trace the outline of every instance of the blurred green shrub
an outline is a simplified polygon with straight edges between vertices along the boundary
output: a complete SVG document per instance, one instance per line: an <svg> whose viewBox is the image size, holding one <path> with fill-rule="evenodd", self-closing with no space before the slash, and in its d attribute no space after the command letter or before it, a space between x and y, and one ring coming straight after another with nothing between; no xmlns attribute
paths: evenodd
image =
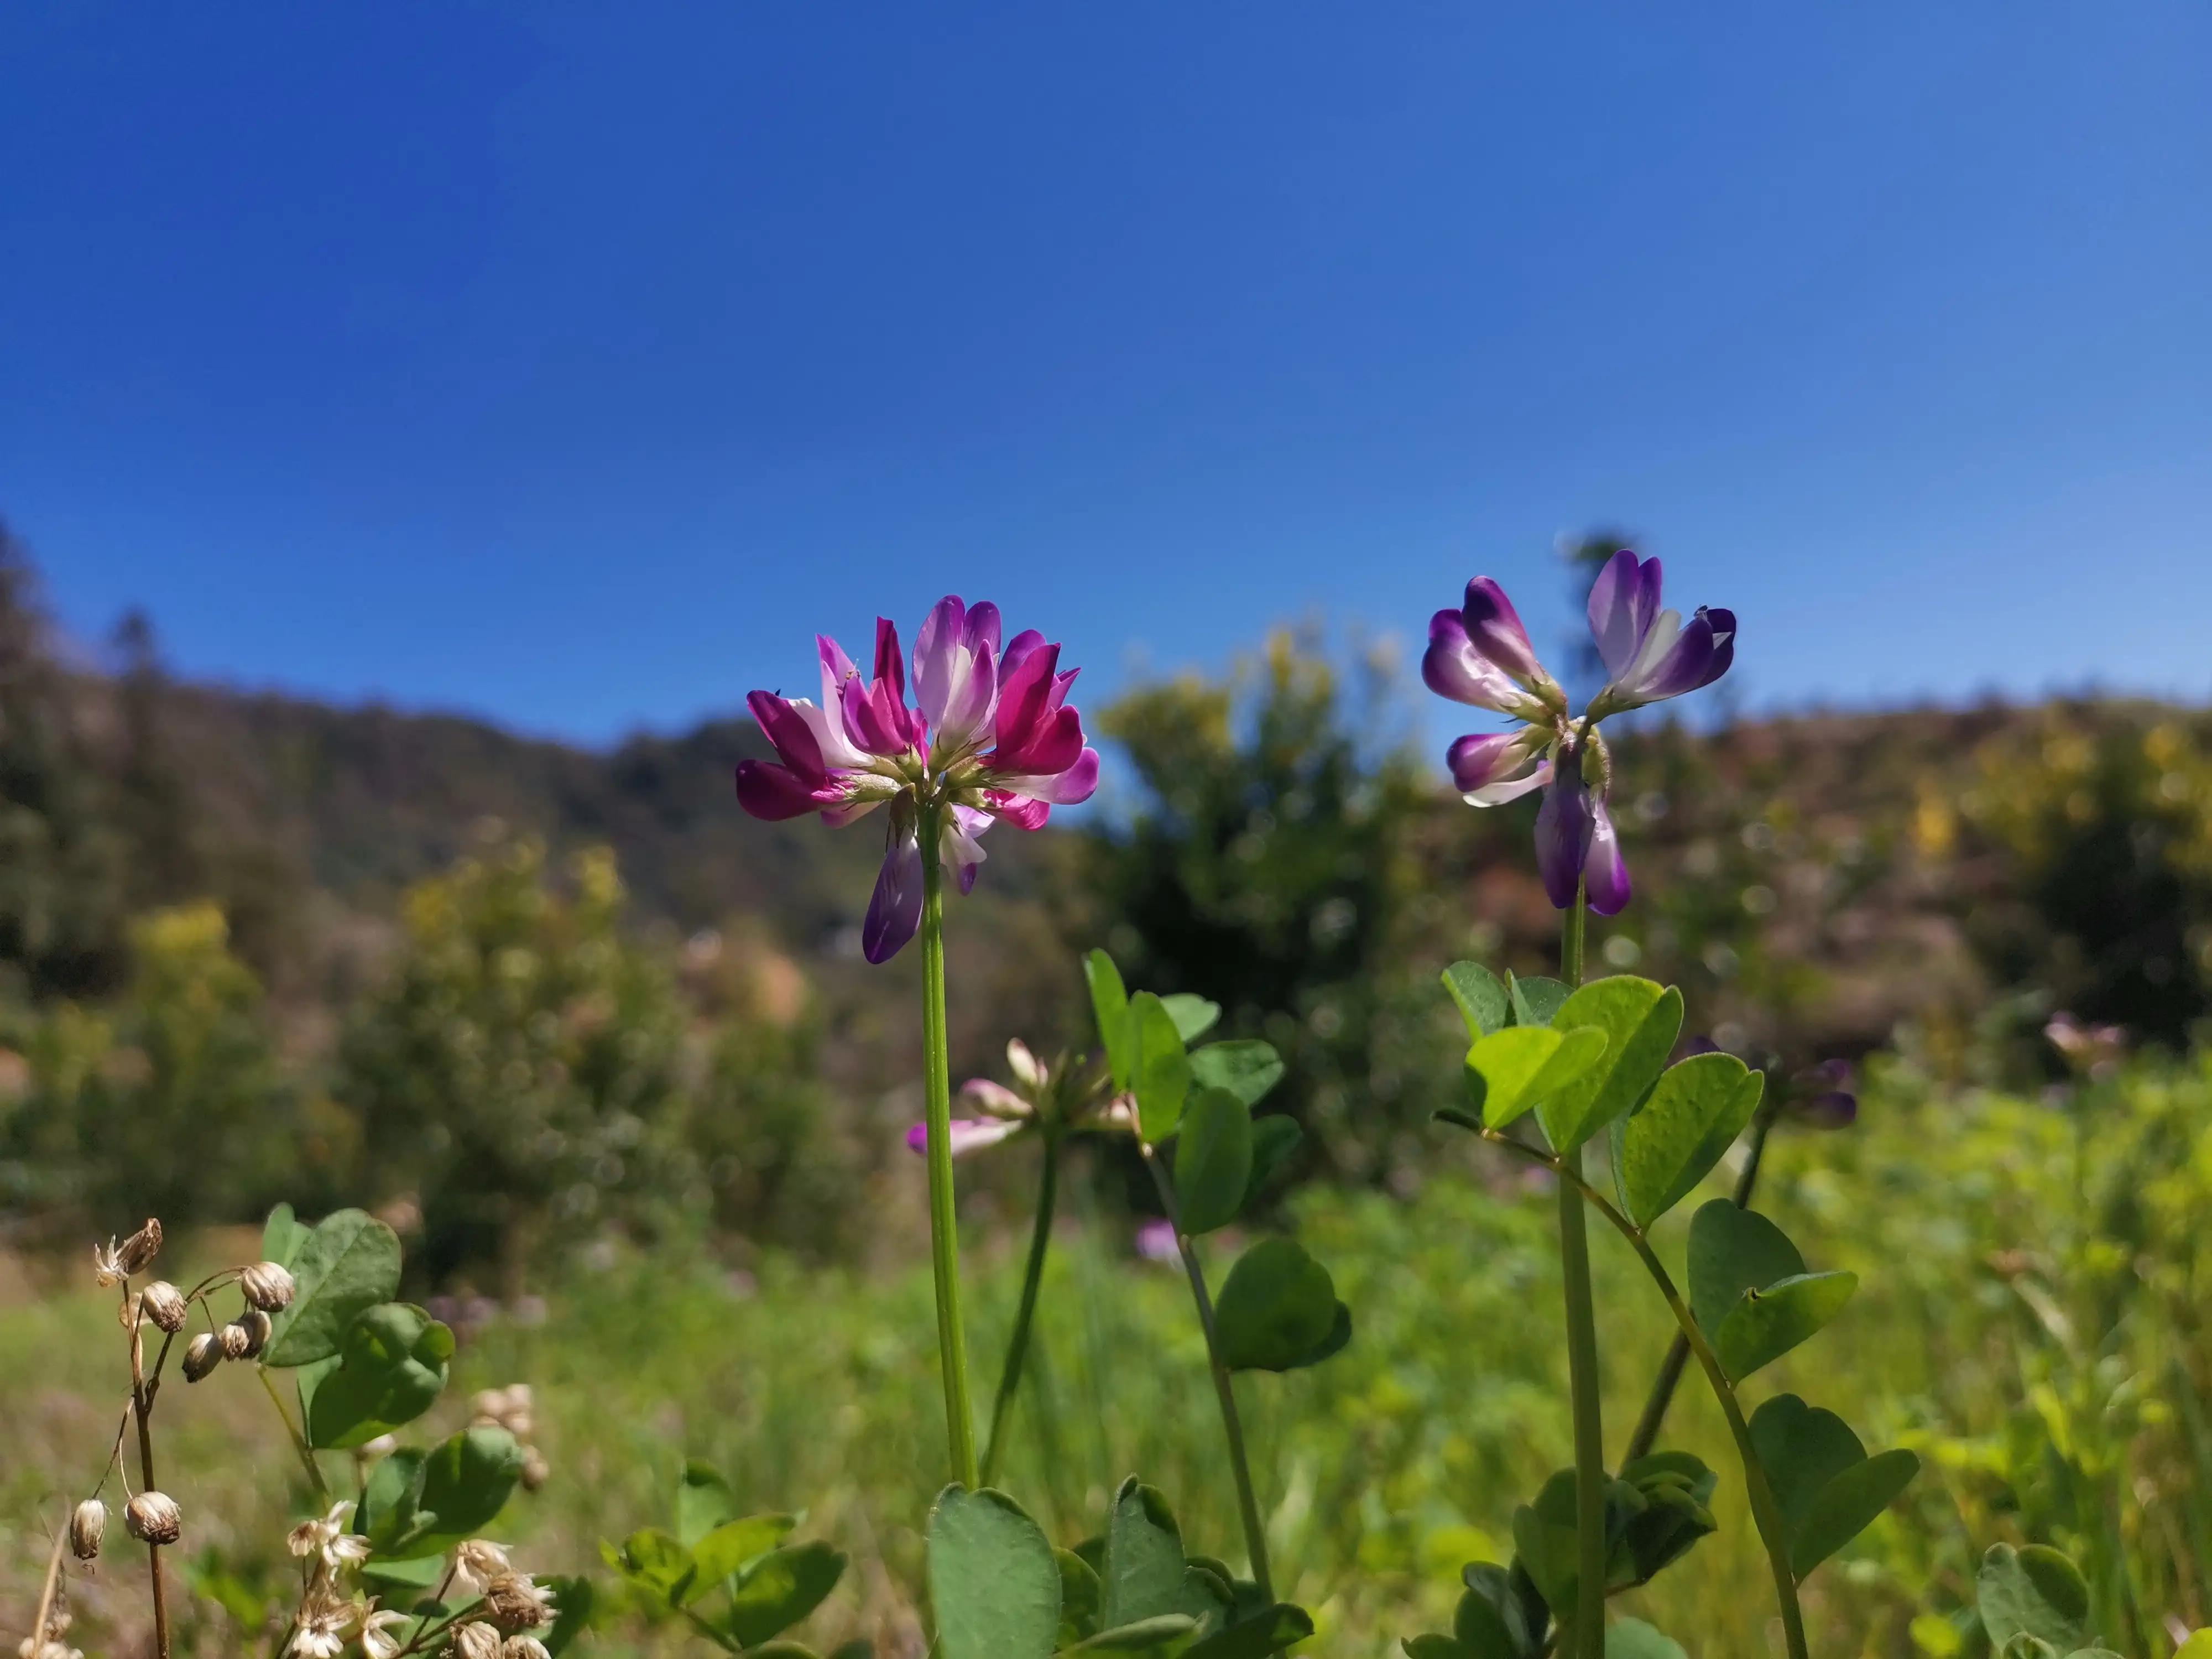
<svg viewBox="0 0 2212 1659"><path fill-rule="evenodd" d="M422 1257L434 1280L468 1269L489 1269L506 1294L520 1291L531 1266L617 1225L648 1234L686 1223L704 1207L696 1165L683 1141L684 1017L669 964L622 934L623 887L611 853L589 851L573 860L565 888L549 881L543 847L526 837L494 845L409 892L404 905L404 943L390 974L355 1010L339 1046L337 1097L358 1114L370 1164L392 1191L410 1190L420 1208Z"/></svg>

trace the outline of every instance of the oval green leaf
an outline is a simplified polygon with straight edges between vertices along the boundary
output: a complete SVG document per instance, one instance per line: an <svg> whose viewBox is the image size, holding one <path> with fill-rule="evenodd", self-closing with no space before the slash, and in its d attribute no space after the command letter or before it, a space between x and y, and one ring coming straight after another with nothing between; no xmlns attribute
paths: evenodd
<svg viewBox="0 0 2212 1659"><path fill-rule="evenodd" d="M1085 957L1085 973L1100 1037L1107 1055L1113 1083L1118 1091L1129 1088L1133 1062L1133 1051L1128 1022L1129 998L1117 966L1104 951L1095 949Z"/></svg>
<svg viewBox="0 0 2212 1659"><path fill-rule="evenodd" d="M1140 1134L1147 1144L1157 1146L1176 1131L1191 1081L1190 1062L1173 1019L1158 995L1141 991L1130 1000L1128 1019L1131 1047L1131 1089L1137 1099Z"/></svg>
<svg viewBox="0 0 2212 1659"><path fill-rule="evenodd" d="M2089 1595L2085 1578L2068 1556L2049 1547L2031 1545L2019 1549L2002 1543L1991 1546L1984 1558L1977 1579L1977 1607L1993 1647L2001 1653L2017 1637L2025 1635L2049 1644L2061 1654L2069 1653L2088 1643Z"/></svg>
<svg viewBox="0 0 2212 1659"><path fill-rule="evenodd" d="M306 1431L311 1446L335 1449L357 1447L422 1415L434 1404L445 1386L455 1344L451 1330L414 1305L392 1302L366 1310L347 1328L336 1368L318 1376L307 1405Z"/></svg>
<svg viewBox="0 0 2212 1659"><path fill-rule="evenodd" d="M1217 1299L1216 1322L1223 1361L1232 1370L1285 1370L1314 1362L1337 1328L1339 1305L1329 1273L1294 1240L1275 1236L1254 1245L1233 1267Z"/></svg>
<svg viewBox="0 0 2212 1659"><path fill-rule="evenodd" d="M1206 1089L1193 1095L1178 1132L1173 1176L1182 1230L1194 1237L1212 1231L1235 1218L1242 1206L1252 1172L1254 1125L1247 1105L1226 1090Z"/></svg>
<svg viewBox="0 0 2212 1659"><path fill-rule="evenodd" d="M1661 1075L1646 1103L1626 1121L1620 1137L1618 1175L1626 1212L1638 1226L1648 1225L1686 1195L1720 1159L1749 1121L1763 1087L1763 1074L1747 1070L1733 1054L1699 1054L1670 1067Z"/></svg>
<svg viewBox="0 0 2212 1659"><path fill-rule="evenodd" d="M1894 1449L1856 1462L1828 1480L1793 1529L1790 1548L1792 1569L1801 1581L1824 1560L1853 1540L1900 1494L1918 1472L1919 1458L1910 1449Z"/></svg>
<svg viewBox="0 0 2212 1659"><path fill-rule="evenodd" d="M1180 993L1164 996L1161 1000L1175 1024L1181 1039L1187 1045L1210 1030L1218 1021L1221 1012L1220 1004L1194 994Z"/></svg>
<svg viewBox="0 0 2212 1659"><path fill-rule="evenodd" d="M717 1623L745 1650L756 1649L805 1618L828 1596L842 1576L848 1558L826 1543L817 1540L775 1550L753 1563L738 1579L726 1611Z"/></svg>
<svg viewBox="0 0 2212 1659"><path fill-rule="evenodd" d="M1747 1291L1722 1322L1712 1343L1724 1370L1737 1383L1808 1339L1834 1318L1856 1291L1857 1276L1850 1271L1800 1274L1760 1290Z"/></svg>
<svg viewBox="0 0 2212 1659"><path fill-rule="evenodd" d="M1783 1231L1770 1220L1726 1199L1715 1199L1702 1206L1692 1217L1688 1243L1687 1283L1691 1309L1707 1334L1715 1334L1747 1291L1761 1290L1807 1272L1802 1255Z"/></svg>
<svg viewBox="0 0 2212 1659"><path fill-rule="evenodd" d="M1506 987L1489 970L1469 960L1455 963L1442 972L1442 980L1467 1025L1472 1040L1504 1029L1511 1022L1512 1005Z"/></svg>
<svg viewBox="0 0 2212 1659"><path fill-rule="evenodd" d="M1552 1029L1564 1031L1587 1025L1606 1032L1607 1044L1602 1060L1579 1078L1557 1090L1538 1104L1539 1120L1554 1149L1565 1152L1580 1146L1607 1124L1633 1109L1658 1079L1679 1036L1683 1014L1680 992L1638 977L1622 975L1593 981L1569 996L1552 1018Z"/></svg>
<svg viewBox="0 0 2212 1659"><path fill-rule="evenodd" d="M347 1328L364 1310L395 1299L400 1280L401 1251L397 1236L388 1225L356 1209L346 1209L325 1217L298 1246L292 1269L296 1291L290 1307L277 1317L261 1362L270 1368L290 1368L337 1354Z"/></svg>
<svg viewBox="0 0 2212 1659"><path fill-rule="evenodd" d="M1502 1129L1542 1100L1585 1074L1603 1055L1606 1037L1601 1030L1587 1027L1565 1033L1546 1028L1515 1026L1480 1039L1469 1048L1465 1060L1471 1100L1480 1109L1486 1127Z"/></svg>
<svg viewBox="0 0 2212 1659"><path fill-rule="evenodd" d="M1232 1039L1203 1046L1189 1055L1193 1086L1223 1089L1238 1097L1248 1106L1255 1106L1273 1090L1284 1074L1284 1065L1275 1048L1262 1040Z"/></svg>
<svg viewBox="0 0 2212 1659"><path fill-rule="evenodd" d="M1060 1572L1053 1548L1042 1531L1012 1499L992 1489L971 1492L954 1485L943 1491L932 1510L927 1530L927 1572L941 1659L1048 1659L1054 1650L1060 1618Z"/></svg>

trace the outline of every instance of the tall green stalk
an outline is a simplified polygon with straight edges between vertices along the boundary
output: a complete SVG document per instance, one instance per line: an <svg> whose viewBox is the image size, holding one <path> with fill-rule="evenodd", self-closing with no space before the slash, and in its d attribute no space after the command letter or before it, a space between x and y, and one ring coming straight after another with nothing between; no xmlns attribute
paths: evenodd
<svg viewBox="0 0 2212 1659"><path fill-rule="evenodd" d="M1575 1454L1577 1581L1573 1638L1577 1659L1603 1659L1604 1609L1607 1555L1605 1522L1606 1474L1594 1302L1584 1211L1577 1185L1563 1176L1557 1188ZM1584 894L1580 886L1563 922L1561 975L1571 988L1582 984L1585 922Z"/></svg>
<svg viewBox="0 0 2212 1659"><path fill-rule="evenodd" d="M980 1486L969 1391L965 1345L959 1304L957 1218L951 1144L949 1060L939 851L942 809L924 809L917 828L924 887L921 932L923 954L926 1141L933 1279L952 1478L972 1491Z"/></svg>
<svg viewBox="0 0 2212 1659"><path fill-rule="evenodd" d="M1732 1382L1643 1231L1565 1161L1494 1131L1483 1130L1483 1139L1555 1171L1563 1188L1600 1212L1632 1246L1665 1300L1687 1346L1704 1370L1736 1443L1754 1523L1769 1559L1789 1659L1808 1659L1795 1571L1790 1561L1787 1531Z"/></svg>
<svg viewBox="0 0 2212 1659"><path fill-rule="evenodd" d="M1253 1577L1262 1603L1273 1603L1273 1595L1262 1520L1260 1514L1233 1389L1232 1374L1222 1358L1212 1304L1193 1242L1180 1225L1179 1208L1171 1181L1148 1146L1143 1154L1163 1202L1188 1279L1208 1352L1210 1368L1220 1409Z"/></svg>
<svg viewBox="0 0 2212 1659"><path fill-rule="evenodd" d="M1059 1135L1048 1127L1043 1135L1042 1162L1033 1229L1019 1304L1001 1371L981 1472L982 1484L988 1485L994 1477L1002 1448L1006 1423L1019 1386L1045 1260L1048 1250L1056 1199L1060 1146Z"/></svg>

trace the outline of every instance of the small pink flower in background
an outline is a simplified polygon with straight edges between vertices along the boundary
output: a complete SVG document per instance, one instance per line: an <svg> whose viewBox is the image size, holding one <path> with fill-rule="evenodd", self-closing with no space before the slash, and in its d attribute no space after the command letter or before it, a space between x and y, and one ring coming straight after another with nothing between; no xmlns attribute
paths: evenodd
<svg viewBox="0 0 2212 1659"><path fill-rule="evenodd" d="M1136 1252L1141 1259L1156 1262L1170 1262L1178 1260L1180 1253L1175 1227L1164 1218L1152 1218L1141 1223L1135 1231L1133 1242Z"/></svg>
<svg viewBox="0 0 2212 1659"><path fill-rule="evenodd" d="M924 808L942 812L939 861L964 895L986 855L979 837L1001 818L1027 830L1042 827L1054 805L1081 803L1096 790L1099 763L1066 697L1078 671L1059 671L1060 647L1030 629L1001 648L998 607L947 597L924 620L912 660L915 707L907 706L906 665L893 623L879 618L872 666L867 678L833 638L817 636L822 702L755 690L747 704L778 758L740 762L735 781L739 804L754 817L777 821L817 811L834 828L890 803L885 856L862 928L863 952L871 963L887 962L918 930L923 901L920 819Z"/></svg>
<svg viewBox="0 0 2212 1659"><path fill-rule="evenodd" d="M1013 1088L985 1078L971 1079L962 1085L957 1103L975 1115L951 1119L949 1148L955 1158L999 1144L1034 1128L1057 1133L1084 1129L1133 1129L1133 1121L1120 1097L1109 1097L1111 1080L1095 1066L1088 1067L1064 1054L1049 1066L1018 1038L1009 1041L1006 1052ZM927 1150L927 1124L916 1123L906 1133L908 1148L920 1155Z"/></svg>

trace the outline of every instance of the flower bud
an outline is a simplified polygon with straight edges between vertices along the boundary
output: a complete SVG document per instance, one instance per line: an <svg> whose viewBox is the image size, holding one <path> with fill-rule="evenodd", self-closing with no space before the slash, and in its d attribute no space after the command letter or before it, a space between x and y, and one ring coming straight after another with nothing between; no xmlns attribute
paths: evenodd
<svg viewBox="0 0 2212 1659"><path fill-rule="evenodd" d="M125 1508L125 1524L131 1535L142 1541L156 1546L174 1544L181 1534L181 1516L178 1505L167 1496L156 1491L144 1491L131 1499Z"/></svg>
<svg viewBox="0 0 2212 1659"><path fill-rule="evenodd" d="M118 1249L117 1261L125 1276L135 1276L150 1265L161 1249L163 1237L161 1224L157 1218L149 1218L140 1230L125 1239Z"/></svg>
<svg viewBox="0 0 2212 1659"><path fill-rule="evenodd" d="M187 1382L197 1382L210 1374L226 1357L223 1340L214 1332L204 1332L192 1338L187 1347L183 1363L183 1370Z"/></svg>
<svg viewBox="0 0 2212 1659"><path fill-rule="evenodd" d="M188 1305L183 1293L173 1285L163 1279L150 1283L139 1295L141 1316L167 1333L173 1334L183 1328L188 1315Z"/></svg>
<svg viewBox="0 0 2212 1659"><path fill-rule="evenodd" d="M282 1310L291 1304L295 1292L295 1280L287 1269L275 1262L263 1261L243 1269L239 1282L246 1301L252 1308L270 1315Z"/></svg>
<svg viewBox="0 0 2212 1659"><path fill-rule="evenodd" d="M490 1625L481 1621L472 1621L460 1626L455 1633L450 1650L453 1659L501 1659L502 1644L499 1632Z"/></svg>
<svg viewBox="0 0 2212 1659"><path fill-rule="evenodd" d="M87 1498L77 1505L72 1514L70 1530L70 1547L77 1559L89 1561L97 1558L100 1553L107 1518L106 1508L98 1498Z"/></svg>

